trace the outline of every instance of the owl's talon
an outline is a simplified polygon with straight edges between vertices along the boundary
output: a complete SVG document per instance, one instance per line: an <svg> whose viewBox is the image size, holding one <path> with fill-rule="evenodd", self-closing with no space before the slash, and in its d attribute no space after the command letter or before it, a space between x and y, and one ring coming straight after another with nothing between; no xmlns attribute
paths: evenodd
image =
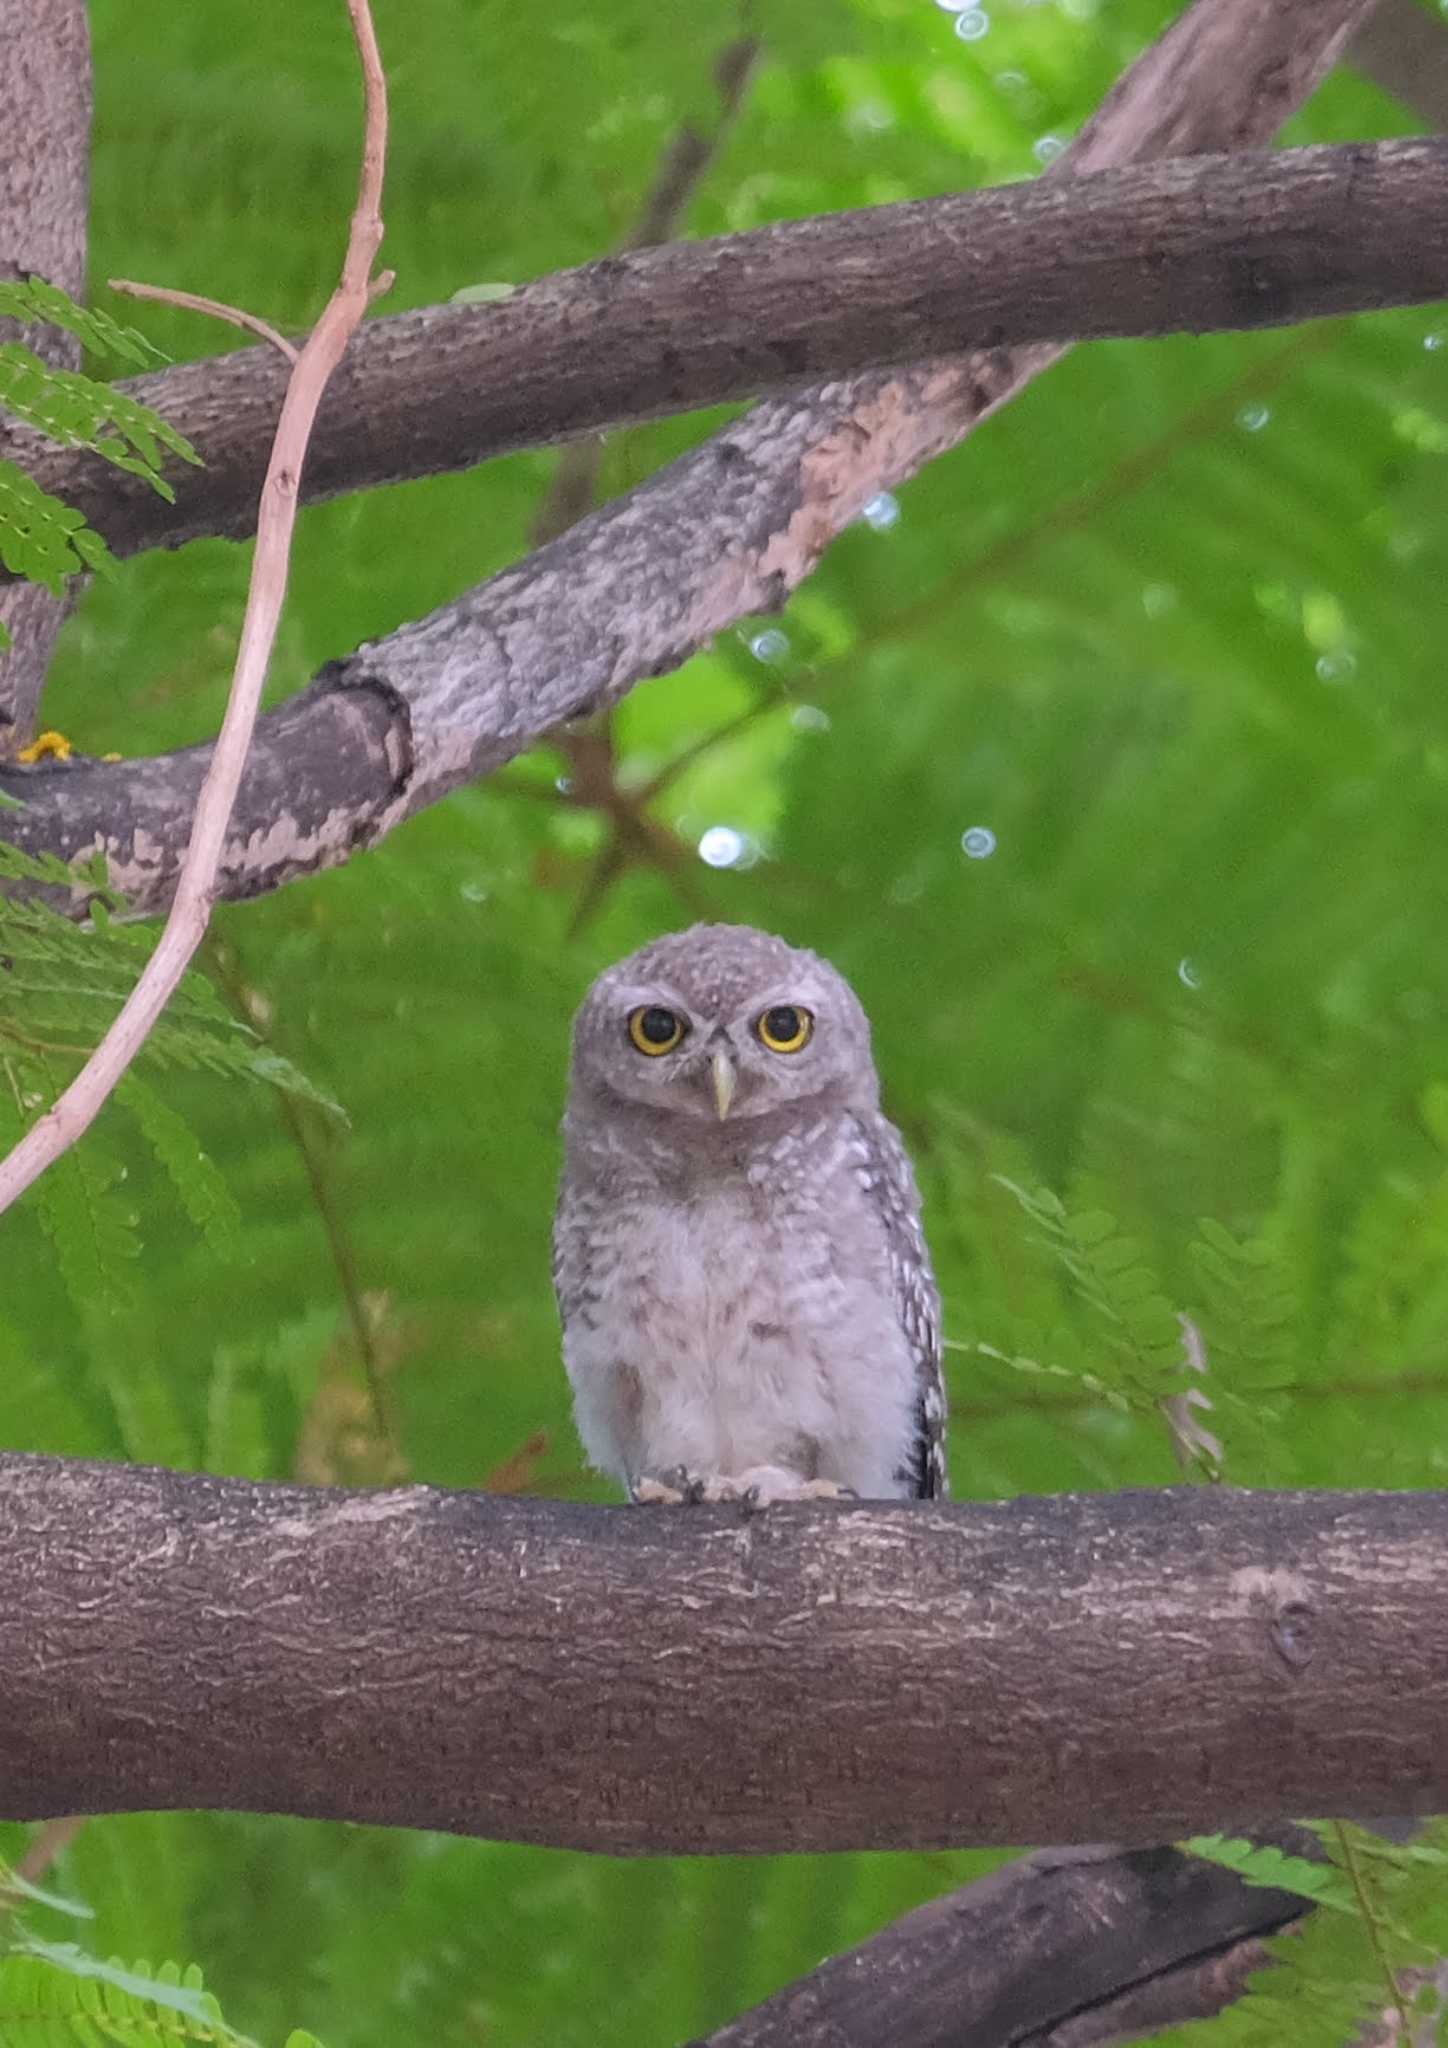
<svg viewBox="0 0 1448 2048"><path fill-rule="evenodd" d="M631 1488L631 1497L634 1504L671 1506L692 1505L713 1497L708 1493L709 1481L691 1472L682 1464L658 1473L643 1473Z"/></svg>
<svg viewBox="0 0 1448 2048"><path fill-rule="evenodd" d="M759 1512L773 1503L818 1500L853 1500L859 1497L854 1490L828 1479L806 1479L797 1473L778 1466L761 1466L749 1469L733 1481L721 1482L733 1492L718 1492L708 1497L719 1499L739 1499L750 1513Z"/></svg>

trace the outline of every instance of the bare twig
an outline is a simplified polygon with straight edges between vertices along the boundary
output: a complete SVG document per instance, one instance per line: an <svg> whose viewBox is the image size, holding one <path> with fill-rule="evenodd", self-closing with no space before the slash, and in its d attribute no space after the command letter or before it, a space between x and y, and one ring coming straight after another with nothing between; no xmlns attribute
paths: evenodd
<svg viewBox="0 0 1448 2048"><path fill-rule="evenodd" d="M43 1880L54 1864L85 1827L89 1817L84 1815L70 1815L49 1820L39 1828L15 1866L15 1874L27 1883L38 1884Z"/></svg>
<svg viewBox="0 0 1448 2048"><path fill-rule="evenodd" d="M24 1903L23 1885L38 1885L52 1865L87 1824L87 1816L72 1815L45 1822L38 1827L14 1869L15 1884L10 1883L0 1874L0 1917Z"/></svg>
<svg viewBox="0 0 1448 2048"><path fill-rule="evenodd" d="M215 318L253 333L270 343L292 364L298 362L300 350L268 322L259 316L216 300L182 290L112 277L107 281L110 290L139 299L168 304Z"/></svg>
<svg viewBox="0 0 1448 2048"><path fill-rule="evenodd" d="M359 192L338 287L301 352L288 384L259 506L256 551L230 694L220 734L200 795L174 898L160 941L119 1014L75 1080L0 1165L0 1212L5 1209L88 1128L139 1051L182 977L208 925L220 860L256 717L285 593L302 467L322 391L365 312L373 263L383 234L380 210L387 127L386 89L368 0L346 0L365 81L366 124Z"/></svg>

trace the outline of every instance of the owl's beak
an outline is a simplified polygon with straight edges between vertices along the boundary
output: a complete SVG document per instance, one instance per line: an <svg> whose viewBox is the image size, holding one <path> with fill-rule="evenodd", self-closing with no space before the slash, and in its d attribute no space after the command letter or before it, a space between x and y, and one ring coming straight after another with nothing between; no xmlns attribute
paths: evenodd
<svg viewBox="0 0 1448 2048"><path fill-rule="evenodd" d="M735 1093L737 1080L736 1070L728 1054L720 1050L713 1054L710 1063L711 1078L718 1117L721 1122L727 1118Z"/></svg>

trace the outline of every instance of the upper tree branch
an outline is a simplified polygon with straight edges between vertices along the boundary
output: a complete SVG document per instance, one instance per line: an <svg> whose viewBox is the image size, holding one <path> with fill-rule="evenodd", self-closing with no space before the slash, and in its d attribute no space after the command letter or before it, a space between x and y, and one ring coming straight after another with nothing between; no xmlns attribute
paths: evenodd
<svg viewBox="0 0 1448 2048"><path fill-rule="evenodd" d="M784 224L722 240L672 243L619 255L528 285L500 304L433 307L369 323L325 403L304 488L308 499L473 465L500 452L967 348L1263 327L1448 295L1444 144L1409 142L1174 160L1067 181L1056 178ZM257 348L131 380L121 388L166 416L199 447L205 472L173 466L174 505L83 450L59 449L17 429L1 444L47 488L81 507L121 556L202 536L250 531L260 464L286 374L274 351Z"/></svg>
<svg viewBox="0 0 1448 2048"><path fill-rule="evenodd" d="M1354 38L1346 54L1349 61L1386 92L1398 98L1432 131L1448 130L1448 25L1411 0L1381 0Z"/></svg>
<svg viewBox="0 0 1448 2048"><path fill-rule="evenodd" d="M1416 1813L1448 1809L1448 1494L1254 1494L1202 1488L978 1505L646 1511L414 1490L350 1494L10 1455L0 1458L0 1816L203 1806L345 1818L616 1852L775 1852L1099 1839L1154 1841L1302 1813Z"/></svg>
<svg viewBox="0 0 1448 2048"><path fill-rule="evenodd" d="M963 437L1061 352L1039 344L910 366L768 402L627 497L597 512L518 567L331 668L259 727L222 869L222 889L243 896L346 858L418 809L513 756L562 720L618 701L639 679L669 671L743 615L779 607L873 494L900 482ZM1161 147L1200 149L1267 135L1328 64L1372 0L1199 0L1123 78L1063 163L1097 170L1109 159L1128 163ZM106 850L115 880L140 910L164 904L208 750L202 747L148 761L17 774L12 786L28 806L7 818L6 836L33 848ZM1236 275L1244 304L1254 298L1249 279Z"/></svg>
<svg viewBox="0 0 1448 2048"><path fill-rule="evenodd" d="M5 135L0 147L0 277L13 280L37 273L79 297L85 286L92 81L87 22L83 0L29 0L24 10L12 9L0 33L0 104ZM0 653L0 759L9 756L31 739L51 653L69 605L36 585L0 590L0 617L11 635L11 647ZM0 320L0 340L19 339L51 363L74 370L80 363L80 343L53 327L23 328Z"/></svg>

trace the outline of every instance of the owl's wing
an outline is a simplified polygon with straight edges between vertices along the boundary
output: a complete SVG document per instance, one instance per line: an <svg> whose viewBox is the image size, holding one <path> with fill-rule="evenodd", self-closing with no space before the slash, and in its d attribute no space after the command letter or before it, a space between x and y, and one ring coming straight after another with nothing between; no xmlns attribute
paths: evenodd
<svg viewBox="0 0 1448 2048"><path fill-rule="evenodd" d="M861 1178L866 1191L879 1212L884 1227L898 1315L916 1365L918 1433L914 1472L916 1496L939 1499L947 1493L945 1438L946 1402L942 1368L941 1305L921 1224L921 1201L912 1166L897 1130L882 1114L853 1117L861 1150Z"/></svg>

